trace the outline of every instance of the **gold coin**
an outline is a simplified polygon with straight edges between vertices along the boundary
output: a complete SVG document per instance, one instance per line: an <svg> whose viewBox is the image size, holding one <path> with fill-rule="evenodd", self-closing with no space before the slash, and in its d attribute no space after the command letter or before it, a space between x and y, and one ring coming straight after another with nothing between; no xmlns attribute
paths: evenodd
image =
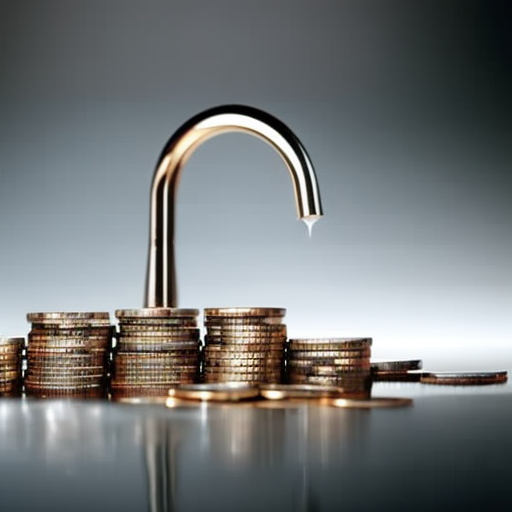
<svg viewBox="0 0 512 512"><path fill-rule="evenodd" d="M132 354L136 353L145 354L164 354L170 359L178 359L182 357L189 358L200 357L200 353L199 348L182 350L168 350L164 347L159 345L142 345L132 344L126 345L125 344L118 346L114 354L114 359L121 354L128 353Z"/></svg>
<svg viewBox="0 0 512 512"><path fill-rule="evenodd" d="M236 401L257 398L260 392L257 387L247 385L236 382L227 382L220 384L203 384L183 385L176 387L170 389L168 393L170 397L185 399L207 401Z"/></svg>
<svg viewBox="0 0 512 512"><path fill-rule="evenodd" d="M264 398L272 400L295 399L307 399L330 398L341 397L344 392L343 388L332 386L310 385L305 384L301 385L295 384L265 384L260 386L260 393Z"/></svg>
<svg viewBox="0 0 512 512"><path fill-rule="evenodd" d="M33 327L28 335L48 337L54 336L61 337L83 337L94 336L111 337L115 331L115 327L110 325L104 326L92 326L88 326L76 327L58 328L43 326L45 327Z"/></svg>
<svg viewBox="0 0 512 512"><path fill-rule="evenodd" d="M118 319L131 318L165 318L188 317L196 317L200 314L198 309L191 309L160 307L156 307L152 308L130 309L119 309L115 311L115 315Z"/></svg>
<svg viewBox="0 0 512 512"><path fill-rule="evenodd" d="M229 307L225 308L204 308L204 317L250 317L254 316L273 317L281 317L286 315L286 308L261 307Z"/></svg>
<svg viewBox="0 0 512 512"><path fill-rule="evenodd" d="M508 379L508 375L507 371L497 371L495 372L431 372L421 374L420 382L424 384L453 385L480 385L506 383Z"/></svg>

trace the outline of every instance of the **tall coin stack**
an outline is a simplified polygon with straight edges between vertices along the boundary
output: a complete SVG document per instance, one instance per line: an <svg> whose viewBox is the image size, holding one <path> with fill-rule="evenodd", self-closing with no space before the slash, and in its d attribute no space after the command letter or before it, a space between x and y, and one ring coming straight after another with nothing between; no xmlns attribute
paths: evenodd
<svg viewBox="0 0 512 512"><path fill-rule="evenodd" d="M16 338L0 337L0 397L15 397L21 395L22 385L22 354L24 343L24 338Z"/></svg>
<svg viewBox="0 0 512 512"><path fill-rule="evenodd" d="M205 383L226 382L281 383L283 372L284 352L287 336L287 329L283 321L287 310L280 308L208 308L204 310L204 321L206 329L203 373Z"/></svg>
<svg viewBox="0 0 512 512"><path fill-rule="evenodd" d="M99 398L106 396L106 387L113 332L108 312L46 312L44 313L28 313L27 319L32 325L28 337L27 350L27 367L24 379L25 391L28 396L46 397L63 396L82 398L89 397Z"/></svg>
<svg viewBox="0 0 512 512"><path fill-rule="evenodd" d="M356 398L369 398L371 394L372 381L370 361L372 338L341 338L327 339L321 338L319 339L290 339L288 344L287 377L289 384L309 384L332 385L343 388L346 396Z"/></svg>
<svg viewBox="0 0 512 512"><path fill-rule="evenodd" d="M162 308L135 309L117 310L115 314L119 321L118 339L113 359L113 372L110 388L113 399L124 397L166 396L170 387L180 384L198 382L200 367L200 332L197 319L200 312L196 309Z"/></svg>

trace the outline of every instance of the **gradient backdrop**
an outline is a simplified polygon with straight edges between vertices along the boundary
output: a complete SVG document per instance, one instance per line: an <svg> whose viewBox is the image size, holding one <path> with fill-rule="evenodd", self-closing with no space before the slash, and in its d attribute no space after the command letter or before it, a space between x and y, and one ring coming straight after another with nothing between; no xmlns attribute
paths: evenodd
<svg viewBox="0 0 512 512"><path fill-rule="evenodd" d="M306 147L317 170L325 214L309 240L304 223L297 221L290 178L282 161L271 147L245 134L227 134L206 142L191 158L180 184L177 208L177 265L180 306L199 308L221 306L286 306L289 336L373 336L375 357L422 357L428 369L492 369L512 366L512 56L511 3L494 1L411 1L268 0L248 1L0 0L0 333L25 336L29 328L24 315L30 311L79 310L113 310L142 306L148 241L149 192L155 163L167 139L185 120L208 107L237 102L265 109L289 125Z"/></svg>

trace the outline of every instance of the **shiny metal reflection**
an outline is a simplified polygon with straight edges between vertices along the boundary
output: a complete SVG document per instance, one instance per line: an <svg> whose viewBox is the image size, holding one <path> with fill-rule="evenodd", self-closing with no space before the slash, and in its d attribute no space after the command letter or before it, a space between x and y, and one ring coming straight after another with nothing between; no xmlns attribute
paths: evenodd
<svg viewBox="0 0 512 512"><path fill-rule="evenodd" d="M174 205L180 172L195 149L208 139L225 132L244 132L257 136L272 145L282 157L290 173L294 189L298 216L311 223L323 215L316 176L310 159L301 143L292 131L282 122L265 112L251 107L236 105L228 105L214 108L203 112L190 119L173 134L166 145L158 161L152 183L150 199L150 236L145 300L143 304L147 307L174 307L178 305L174 252Z"/></svg>

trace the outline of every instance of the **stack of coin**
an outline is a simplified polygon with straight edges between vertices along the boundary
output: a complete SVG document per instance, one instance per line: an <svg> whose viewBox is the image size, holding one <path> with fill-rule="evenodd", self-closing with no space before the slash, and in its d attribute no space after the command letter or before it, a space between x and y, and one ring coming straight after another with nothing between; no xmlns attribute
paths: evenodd
<svg viewBox="0 0 512 512"><path fill-rule="evenodd" d="M198 382L200 372L200 332L197 319L200 312L196 309L162 308L135 309L117 310L115 314L119 321L119 330L117 344L113 359L113 370L110 388L112 398L155 396L166 396L170 387L181 384Z"/></svg>
<svg viewBox="0 0 512 512"><path fill-rule="evenodd" d="M22 354L24 343L24 338L16 338L0 337L0 397L13 397L21 395L22 385Z"/></svg>
<svg viewBox="0 0 512 512"><path fill-rule="evenodd" d="M113 331L108 312L47 312L43 313L28 313L27 320L32 323L27 345L27 367L24 379L25 391L27 395L41 397L67 396L80 398L89 397L104 397L106 393L106 386Z"/></svg>
<svg viewBox="0 0 512 512"><path fill-rule="evenodd" d="M316 339L290 339L288 347L287 370L287 379L290 384L315 384L336 386L342 388L345 397L370 398L372 382L370 361L372 338L318 338Z"/></svg>
<svg viewBox="0 0 512 512"><path fill-rule="evenodd" d="M204 310L204 321L206 329L203 373L205 383L229 382L276 383L282 382L284 353L287 336L286 325L282 322L287 310L280 308L256 308L208 308Z"/></svg>

